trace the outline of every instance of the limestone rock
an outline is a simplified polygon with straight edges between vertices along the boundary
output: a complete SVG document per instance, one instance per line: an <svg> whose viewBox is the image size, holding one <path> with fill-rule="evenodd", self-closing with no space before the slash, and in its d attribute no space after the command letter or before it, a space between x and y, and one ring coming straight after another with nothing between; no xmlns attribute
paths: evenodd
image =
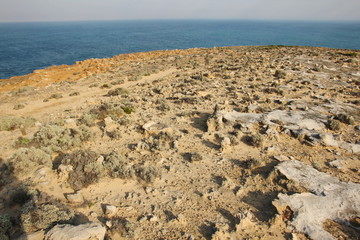
<svg viewBox="0 0 360 240"><path fill-rule="evenodd" d="M76 191L78 192L67 194L65 195L66 199L71 203L73 203L80 204L84 202L84 199L80 191Z"/></svg>
<svg viewBox="0 0 360 240"><path fill-rule="evenodd" d="M111 205L106 205L105 207L105 211L104 211L107 216L112 216L118 212L118 207Z"/></svg>
<svg viewBox="0 0 360 240"><path fill-rule="evenodd" d="M91 222L93 223L89 223L76 226L65 224L61 225L57 225L50 230L45 236L45 240L91 240L103 240L105 236L106 228L101 225L101 224Z"/></svg>
<svg viewBox="0 0 360 240"><path fill-rule="evenodd" d="M173 129L170 127L166 125L161 123L158 123L151 121L143 125L142 127L145 131L145 134L148 136L152 136L160 134L162 131L162 133L166 133L172 135L173 133Z"/></svg>
<svg viewBox="0 0 360 240"><path fill-rule="evenodd" d="M273 202L279 213L283 213L287 206L294 212L291 224L299 231L306 233L314 240L319 239L330 240L334 239L331 234L323 229L323 223L328 219L339 221L347 221L353 217L360 215L360 185L350 182L348 183L339 181L338 179L327 174L320 172L313 168L297 160L281 162L276 168L290 180L294 181L311 192L291 195L281 194L278 195L278 199Z"/></svg>

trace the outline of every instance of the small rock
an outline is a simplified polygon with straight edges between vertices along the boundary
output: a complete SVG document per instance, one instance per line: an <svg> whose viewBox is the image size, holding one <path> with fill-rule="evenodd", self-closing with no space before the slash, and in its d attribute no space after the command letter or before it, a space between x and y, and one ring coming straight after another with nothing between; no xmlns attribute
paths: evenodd
<svg viewBox="0 0 360 240"><path fill-rule="evenodd" d="M170 135L172 135L174 132L174 130L170 127L164 124L160 123L156 123L152 121L150 121L143 125L142 127L145 131L145 135L150 136L152 136L160 134L162 131L162 133L166 133Z"/></svg>
<svg viewBox="0 0 360 240"><path fill-rule="evenodd" d="M112 227L112 223L109 219L108 221L105 222L107 223L105 223L108 228L111 228Z"/></svg>
<svg viewBox="0 0 360 240"><path fill-rule="evenodd" d="M36 121L34 125L37 127L41 127L42 125L42 123L38 121L37 122Z"/></svg>
<svg viewBox="0 0 360 240"><path fill-rule="evenodd" d="M284 155L276 155L278 156L273 156L274 159L280 161L281 162L290 160L290 158Z"/></svg>
<svg viewBox="0 0 360 240"><path fill-rule="evenodd" d="M148 186L144 188L145 193L148 194L152 193L156 190L153 188Z"/></svg>
<svg viewBox="0 0 360 240"><path fill-rule="evenodd" d="M221 149L219 150L223 151L226 151L229 147L231 145L231 141L229 137L224 137L222 141L221 142Z"/></svg>
<svg viewBox="0 0 360 240"><path fill-rule="evenodd" d="M344 167L344 160L339 159L335 159L337 160L334 160L330 162L329 163L330 166L333 167L340 169L343 169Z"/></svg>
<svg viewBox="0 0 360 240"><path fill-rule="evenodd" d="M159 220L157 216L155 215L151 215L149 218L150 223L151 222L154 222Z"/></svg>
<svg viewBox="0 0 360 240"><path fill-rule="evenodd" d="M106 205L105 208L105 213L107 216L111 216L117 213L118 211L118 207L111 205Z"/></svg>
<svg viewBox="0 0 360 240"><path fill-rule="evenodd" d="M275 146L270 146L272 147L268 147L264 150L269 154L274 152L279 149Z"/></svg>
<svg viewBox="0 0 360 240"><path fill-rule="evenodd" d="M64 177L67 178L68 174L72 171L73 171L73 167L70 165L68 165L60 164L58 168L58 172L60 177Z"/></svg>
<svg viewBox="0 0 360 240"><path fill-rule="evenodd" d="M57 225L50 230L45 236L45 240L90 240L88 239L97 240L103 240L105 236L106 228L101 225L102 224L96 223L91 222L89 223L88 223L76 226L65 224Z"/></svg>
<svg viewBox="0 0 360 240"><path fill-rule="evenodd" d="M178 222L182 223L186 223L186 219L184 215L183 214L179 214L176 218Z"/></svg>
<svg viewBox="0 0 360 240"><path fill-rule="evenodd" d="M65 196L68 201L68 202L73 203L80 204L84 202L84 199L80 191L77 191L77 192L69 194L65 194Z"/></svg>
<svg viewBox="0 0 360 240"><path fill-rule="evenodd" d="M92 211L90 214L91 217L96 218L98 217L98 214L96 212Z"/></svg>
<svg viewBox="0 0 360 240"><path fill-rule="evenodd" d="M202 155L198 154L200 153L194 152L196 153L191 153L191 154L190 158L192 162L197 161L201 161L203 159Z"/></svg>
<svg viewBox="0 0 360 240"><path fill-rule="evenodd" d="M67 118L69 119L65 119L65 123L67 124L71 124L75 122L75 120L70 118L71 119Z"/></svg>
<svg viewBox="0 0 360 240"><path fill-rule="evenodd" d="M259 106L255 104L251 104L249 105L248 105L246 109L248 113L255 113L256 111L259 107Z"/></svg>
<svg viewBox="0 0 360 240"><path fill-rule="evenodd" d="M44 167L39 169L35 172L36 175L40 175L43 176L47 174L45 173L47 173L49 169Z"/></svg>
<svg viewBox="0 0 360 240"><path fill-rule="evenodd" d="M102 164L104 160L104 158L105 157L101 156L97 159L97 163Z"/></svg>

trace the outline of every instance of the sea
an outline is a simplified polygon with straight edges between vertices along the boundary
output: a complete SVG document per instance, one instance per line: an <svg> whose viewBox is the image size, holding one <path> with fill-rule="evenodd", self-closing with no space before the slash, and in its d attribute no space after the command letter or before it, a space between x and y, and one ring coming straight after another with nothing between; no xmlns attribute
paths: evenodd
<svg viewBox="0 0 360 240"><path fill-rule="evenodd" d="M225 46L271 45L310 46L360 50L360 22L321 22L299 21L271 21L237 20L123 20L121 21L95 21L73 22L44 22L22 23L0 23L0 79L5 79L14 76L24 75L52 65L73 64L77 61L93 58L102 58L127 53L157 50L218 47Z"/></svg>

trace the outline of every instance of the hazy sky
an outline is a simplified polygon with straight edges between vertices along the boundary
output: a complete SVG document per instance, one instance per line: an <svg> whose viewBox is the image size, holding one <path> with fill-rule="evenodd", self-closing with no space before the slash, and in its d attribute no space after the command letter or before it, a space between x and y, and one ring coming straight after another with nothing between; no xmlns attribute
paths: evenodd
<svg viewBox="0 0 360 240"><path fill-rule="evenodd" d="M360 0L0 0L0 22L45 21L99 20L134 19L260 19L283 20L360 20Z"/></svg>

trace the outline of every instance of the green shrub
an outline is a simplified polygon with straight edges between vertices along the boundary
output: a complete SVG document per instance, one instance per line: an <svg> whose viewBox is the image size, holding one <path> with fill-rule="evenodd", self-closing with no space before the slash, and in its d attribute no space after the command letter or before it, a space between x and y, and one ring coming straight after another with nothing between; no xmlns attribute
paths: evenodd
<svg viewBox="0 0 360 240"><path fill-rule="evenodd" d="M134 112L134 109L130 107L126 106L125 107L124 105L123 110L126 114L130 114Z"/></svg>
<svg viewBox="0 0 360 240"><path fill-rule="evenodd" d="M52 163L50 155L43 151L43 150L32 147L33 148L21 148L16 151L10 158L9 161L10 165L12 168L14 173L17 175L29 174L30 173L40 166L46 166L51 168L52 167Z"/></svg>
<svg viewBox="0 0 360 240"><path fill-rule="evenodd" d="M18 147L25 147L29 145L32 141L32 140L27 138L21 137L19 137L15 143L15 146Z"/></svg>

